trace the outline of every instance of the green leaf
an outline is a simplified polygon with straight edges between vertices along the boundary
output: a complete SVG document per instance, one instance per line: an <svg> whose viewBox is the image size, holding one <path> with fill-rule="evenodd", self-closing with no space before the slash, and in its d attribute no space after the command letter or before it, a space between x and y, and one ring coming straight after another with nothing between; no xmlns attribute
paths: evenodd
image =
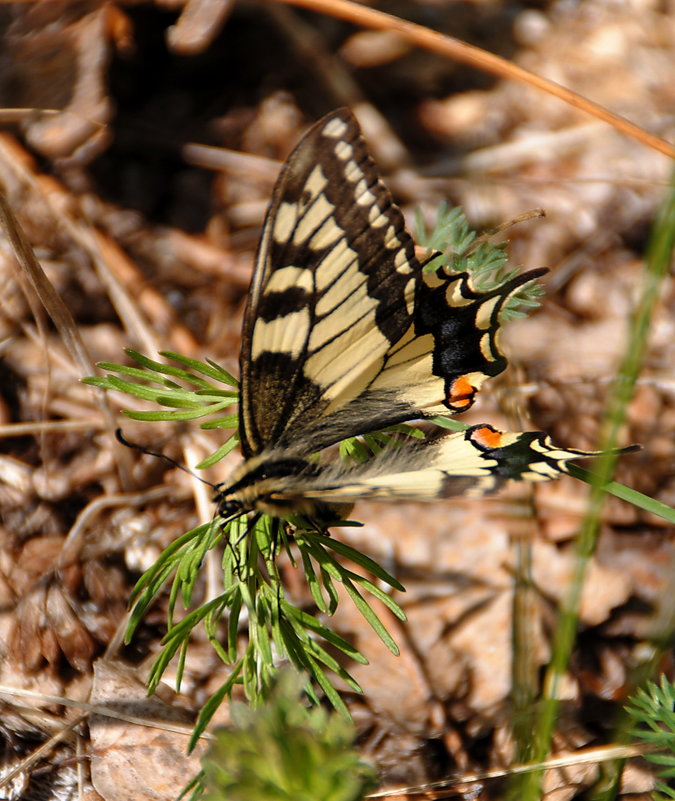
<svg viewBox="0 0 675 801"><path fill-rule="evenodd" d="M301 549L301 555L305 577L306 581L315 604L320 611L324 613L328 613L328 606L322 592L321 585L315 572L312 563L309 553L305 549Z"/></svg>
<svg viewBox="0 0 675 801"><path fill-rule="evenodd" d="M229 385L235 388L239 388L239 383L229 372L212 360L207 358L207 364L171 351L160 351L160 355L164 357L185 365L195 372L205 375L212 379Z"/></svg>
<svg viewBox="0 0 675 801"><path fill-rule="evenodd" d="M395 589L405 593L405 588L397 579L392 576L380 565L368 556L346 544L334 538L319 540L313 536L315 546L330 549L358 565ZM403 621L405 618L404 611L399 608L397 614Z"/></svg>
<svg viewBox="0 0 675 801"><path fill-rule="evenodd" d="M208 699L200 711L198 718L188 745L188 754L192 751L208 725L211 719L222 703L225 698L230 696L235 683L237 683L242 667L241 659L237 664L233 666L232 671L229 677L212 696Z"/></svg>
<svg viewBox="0 0 675 801"><path fill-rule="evenodd" d="M284 601L281 605L281 607L289 621L297 621L303 628L311 631L320 636L351 659L362 664L367 664L368 660L352 645L346 640L323 624L315 617L304 611Z"/></svg>
<svg viewBox="0 0 675 801"><path fill-rule="evenodd" d="M126 354L148 371L155 372L161 375L168 375L181 380L206 388L210 387L209 383L190 372L178 367L175 367L164 362L157 362L132 349L125 349Z"/></svg>
<svg viewBox="0 0 675 801"><path fill-rule="evenodd" d="M373 630L392 654L399 655L400 652L398 647L393 639L374 611L363 598L350 581L344 580L343 585L357 608L364 618L369 624Z"/></svg>
<svg viewBox="0 0 675 801"><path fill-rule="evenodd" d="M634 489L625 486L617 482L612 481L603 485L603 491L632 504L636 507L644 510L664 519L670 523L675 525L675 509ZM574 464L569 464L568 468L571 475L584 481L589 484L596 483L597 475Z"/></svg>
<svg viewBox="0 0 675 801"><path fill-rule="evenodd" d="M100 362L96 364L100 369L126 376L138 380L164 387L169 389L182 390L181 386L173 381L161 377L145 369L120 364L111 362ZM89 382L89 379L84 380Z"/></svg>
<svg viewBox="0 0 675 801"><path fill-rule="evenodd" d="M203 417L217 413L218 411L231 405L229 402L217 403L207 406L193 406L190 404L183 404L181 400L177 399L156 398L156 402L169 406L179 407L183 405L187 406L189 410L185 411L163 411L148 412L129 410L123 410L123 414L128 418L143 421L183 421L199 419Z"/></svg>
<svg viewBox="0 0 675 801"><path fill-rule="evenodd" d="M211 455L198 463L194 469L201 470L211 466L219 461L231 452L240 442L238 434L233 434Z"/></svg>

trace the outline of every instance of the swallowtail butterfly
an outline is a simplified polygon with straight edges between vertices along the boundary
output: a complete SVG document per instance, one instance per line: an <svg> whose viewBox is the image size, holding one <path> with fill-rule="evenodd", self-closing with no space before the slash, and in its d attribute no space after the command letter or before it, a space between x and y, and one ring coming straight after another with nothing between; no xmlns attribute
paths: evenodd
<svg viewBox="0 0 675 801"><path fill-rule="evenodd" d="M484 380L502 372L507 364L498 342L500 311L514 290L546 271L529 271L488 292L476 291L467 273L452 273L444 267L424 272L400 211L378 175L354 116L344 108L328 115L313 126L290 155L278 179L265 220L244 318L240 359L241 379L239 426L244 462L217 491L218 510L224 517L252 510L283 518L299 514L312 520L324 519L333 506L361 500L424 501L456 495L479 496L493 491L508 479L536 481L554 478L566 470L566 461L591 454L558 448L541 432L503 433L486 424L395 448L387 448L362 465L317 461L309 456L344 439L407 421L467 410Z"/></svg>

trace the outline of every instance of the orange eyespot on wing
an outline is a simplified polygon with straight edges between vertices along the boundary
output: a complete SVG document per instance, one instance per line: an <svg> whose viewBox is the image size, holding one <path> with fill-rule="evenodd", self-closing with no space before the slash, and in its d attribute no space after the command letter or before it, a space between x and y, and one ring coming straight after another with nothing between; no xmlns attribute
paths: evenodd
<svg viewBox="0 0 675 801"><path fill-rule="evenodd" d="M450 383L449 389L447 395L446 404L450 410L458 413L466 410L473 404L477 389L471 383L466 376L460 376Z"/></svg>
<svg viewBox="0 0 675 801"><path fill-rule="evenodd" d="M483 450L491 450L503 447L505 435L501 432L486 424L473 427L470 431L470 435L469 439L478 447Z"/></svg>

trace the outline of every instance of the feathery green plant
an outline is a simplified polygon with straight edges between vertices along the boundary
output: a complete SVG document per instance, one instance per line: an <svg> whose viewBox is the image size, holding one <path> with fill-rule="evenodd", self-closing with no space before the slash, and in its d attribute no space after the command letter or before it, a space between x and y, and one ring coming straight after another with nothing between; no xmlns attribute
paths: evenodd
<svg viewBox="0 0 675 801"><path fill-rule="evenodd" d="M399 619L406 619L400 607L376 581L403 592L401 584L370 558L347 545L305 526L300 520L294 528L283 521L263 515L250 519L243 515L225 523L217 518L193 529L173 542L138 582L131 599L134 606L126 637L130 640L148 608L166 584L171 581L168 628L162 650L150 673L149 688L154 691L171 659L179 656L178 683L192 629L202 623L215 650L224 662L232 666L230 676L203 708L193 737L202 733L219 703L230 694L235 683L243 684L247 698L255 703L265 696L280 657L286 657L297 669L308 673L336 708L347 710L325 671L331 671L357 692L361 691L356 682L320 642L359 662L367 661L358 651L313 615L294 606L286 599L276 559L282 549L295 565L299 556L311 595L320 613L331 616L338 604L336 582L342 586L378 636L394 654L398 648L363 593L382 601ZM130 349L126 352L140 367L101 363L101 368L118 374L85 379L89 385L113 389L169 408L155 411L124 411L125 416L142 421L202 419L210 414L214 418L200 423L203 428L228 429L236 425L237 415L226 413L237 400L236 381L226 370L211 362L205 364L168 351L160 354L180 366L154 361ZM186 610L191 608L200 568L207 553L221 544L222 550L223 593L181 616L175 614L178 600ZM341 443L344 457L362 459L404 436L422 436L413 426L394 426L391 432L381 432ZM217 451L196 467L202 469L231 451L239 439L235 431ZM243 619L248 619L248 644L241 650L238 633ZM347 568L343 560L350 561L375 580ZM221 644L218 631L223 620L227 622L225 642ZM306 690L317 701L312 684Z"/></svg>
<svg viewBox="0 0 675 801"><path fill-rule="evenodd" d="M297 675L285 669L275 680L266 703L255 708L236 702L231 705L232 727L215 731L215 741L202 760L203 772L201 777L205 790L204 801L350 801L359 801L376 783L376 772L371 766L363 762L354 748L355 730L353 724L342 716L316 706L309 708L303 696L303 680Z"/></svg>
<svg viewBox="0 0 675 801"><path fill-rule="evenodd" d="M635 725L631 732L635 739L648 745L651 750L645 754L645 759L663 767L658 771L654 797L654 801L673 801L675 797L675 789L665 782L675 779L675 686L662 673L660 686L648 680L645 688L640 688L631 699L626 709ZM653 753L652 749L662 753Z"/></svg>
<svg viewBox="0 0 675 801"><path fill-rule="evenodd" d="M479 291L487 292L504 284L520 273L519 267L506 268L508 260L507 243L496 244L489 241L477 241L476 232L471 230L461 207L450 208L444 201L439 207L433 229L427 230L420 209L416 210L416 237L419 244L427 249L430 258L423 264L426 273L445 265L453 273L466 272L470 273L474 287ZM503 321L526 316L529 311L521 311L523 307L530 311L539 306L544 290L538 282L532 281L522 286L506 299L501 311Z"/></svg>

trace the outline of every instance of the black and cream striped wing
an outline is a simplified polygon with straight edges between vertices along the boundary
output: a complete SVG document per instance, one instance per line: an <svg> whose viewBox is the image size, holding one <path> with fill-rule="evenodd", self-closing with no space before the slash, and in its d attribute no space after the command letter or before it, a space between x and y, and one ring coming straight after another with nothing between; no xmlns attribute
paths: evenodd
<svg viewBox="0 0 675 801"><path fill-rule="evenodd" d="M484 423L455 434L448 434L403 447L385 449L363 464L332 463L320 469L312 463L310 470L278 483L269 496L269 501L293 505L308 501L328 505L351 504L361 500L384 501L432 501L440 498L461 496L475 498L494 492L508 480L545 481L556 478L567 471L567 461L598 454L579 450L558 448L542 432L504 433Z"/></svg>
<svg viewBox="0 0 675 801"><path fill-rule="evenodd" d="M266 217L247 306L242 336L240 429L243 454L248 458L272 446L313 452L346 437L443 411L462 411L470 405L484 378L501 372L507 363L498 346L499 315L504 302L516 288L540 274L532 271L488 293L475 292L467 275L438 270L424 273L402 215L379 177L352 113L341 109L318 122L299 143L282 170Z"/></svg>
<svg viewBox="0 0 675 801"><path fill-rule="evenodd" d="M240 424L243 453L248 457L277 442L301 420L303 427L356 397L381 370L387 350L406 332L413 310L415 277L421 270L401 214L377 174L353 116L346 109L327 116L310 130L288 159L277 182L264 226L244 321L241 357L241 398Z"/></svg>

